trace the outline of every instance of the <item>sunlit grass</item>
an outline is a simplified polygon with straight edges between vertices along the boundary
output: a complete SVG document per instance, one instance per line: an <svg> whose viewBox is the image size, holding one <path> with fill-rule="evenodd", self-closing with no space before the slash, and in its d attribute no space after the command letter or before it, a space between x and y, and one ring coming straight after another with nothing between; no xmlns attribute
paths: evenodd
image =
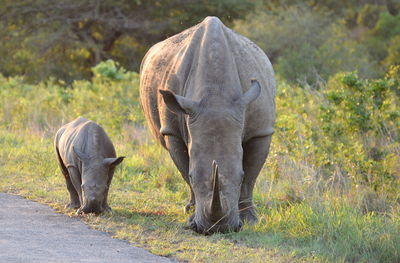
<svg viewBox="0 0 400 263"><path fill-rule="evenodd" d="M73 89L61 87L56 81L34 85L26 84L22 78L0 78L0 191L18 194L52 206L59 212L75 217L75 211L63 208L68 202L68 194L63 177L58 168L53 147L53 136L60 125L81 115L100 123L111 137L118 154L127 157L117 169L110 189L109 198L113 213L99 216L87 216L83 219L92 227L111 233L114 237L128 240L134 245L143 247L156 254L192 262L400 262L400 197L398 190L400 183L400 145L398 139L399 124L396 112L399 106L394 93L387 87L383 108L378 111L373 105L372 97L364 96L364 89L348 92L353 86L366 88L368 92L375 92L375 82L361 82L354 74L346 75L342 84L336 77L321 92L307 87L290 86L283 83L278 87L277 100L278 117L270 154L255 187L254 198L259 216L259 223L254 226L245 225L241 232L206 236L198 235L185 227L189 216L182 211L189 197L188 187L173 164L167 152L154 142L144 124L138 101L138 74L120 72L120 79L110 79L97 74L92 81L77 81L72 84ZM342 116L348 114L347 107L355 111L359 102L371 110L370 129L363 133L354 130L356 124L362 125L363 112L354 113L351 121ZM335 104L338 97L346 104ZM385 81L380 87L386 87L390 81ZM113 67L113 63L107 62L106 67ZM355 92L359 101L353 101Z"/></svg>
<svg viewBox="0 0 400 263"><path fill-rule="evenodd" d="M202 236L186 229L187 216L182 209L188 197L187 188L164 151L152 142L146 142L136 147L120 147L119 152L127 156L125 162L117 169L110 193L110 202L114 213L100 216L89 216L85 218L88 224L103 231L111 232L115 237L129 240L132 244L143 247L156 254L196 262L350 262L393 262L400 257L400 223L398 211L382 216L372 213L363 214L361 211L349 206L345 200L333 196L271 207L264 206L261 199L257 202L260 221L256 226L246 226L240 233L220 234L209 237ZM3 129L0 133L0 158L4 160L0 169L1 176L0 191L16 193L41 202L49 204L62 212L74 217L74 211L62 208L69 200L63 177L57 168L51 138L25 134L16 135ZM263 196L258 191L256 195Z"/></svg>

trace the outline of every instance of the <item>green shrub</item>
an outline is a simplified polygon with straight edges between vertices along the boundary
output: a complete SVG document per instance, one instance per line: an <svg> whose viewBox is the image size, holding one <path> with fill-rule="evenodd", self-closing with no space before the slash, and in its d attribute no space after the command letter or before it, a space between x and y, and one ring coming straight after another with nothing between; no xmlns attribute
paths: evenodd
<svg viewBox="0 0 400 263"><path fill-rule="evenodd" d="M8 78L0 77L0 100L2 107L0 115L0 125L13 129L42 130L49 130L53 131L61 125L78 117L83 116L98 122L113 134L120 134L125 125L141 125L144 120L140 107L139 97L139 77L137 73L127 72L112 61L106 61L93 68L94 76L91 81L82 80L73 82L70 86L52 79L35 85L27 84L22 77L16 77Z"/></svg>
<svg viewBox="0 0 400 263"><path fill-rule="evenodd" d="M317 90L307 86L303 87L284 84L278 88L277 97L277 108L278 116L272 150L266 171L270 171L264 181L273 181L267 187L270 195L264 198L276 198L276 202L282 203L281 197L286 195L288 200L292 200L290 191L301 199L314 198L315 194L328 191L348 195L365 187L375 192L387 201L387 210L396 205L398 198L397 192L400 185L400 119L398 85L399 81L389 77L381 79L370 80L360 79L356 73L340 73L330 79L327 84L322 86Z"/></svg>
<svg viewBox="0 0 400 263"><path fill-rule="evenodd" d="M262 3L254 14L250 14L245 20L236 21L234 29L246 36L262 48L269 57L279 75L291 83L298 82L312 84L318 83L321 79L326 80L337 73L357 70L360 76L364 78L375 78L382 77L388 66L399 63L398 40L400 24L399 15L390 15L381 5L359 4L357 9L337 7L347 11L340 14L330 8L318 8L318 2L313 3L308 2L303 3L269 4L267 9Z"/></svg>

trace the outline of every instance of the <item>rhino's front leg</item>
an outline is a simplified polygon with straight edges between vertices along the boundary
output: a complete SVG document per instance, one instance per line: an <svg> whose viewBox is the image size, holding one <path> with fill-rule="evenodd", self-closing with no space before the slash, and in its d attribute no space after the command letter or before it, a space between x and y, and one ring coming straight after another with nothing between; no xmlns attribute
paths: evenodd
<svg viewBox="0 0 400 263"><path fill-rule="evenodd" d="M108 187L105 193L105 194L102 205L102 211L105 212L112 212L112 210L110 206L108 204L108 197L109 187Z"/></svg>
<svg viewBox="0 0 400 263"><path fill-rule="evenodd" d="M104 212L112 212L112 210L110 206L108 204L108 198L109 188L111 184L111 181L113 177L114 169L111 172L110 170L111 175L109 175L109 179L110 178L108 182L106 192L105 190L105 195L103 201L102 208Z"/></svg>
<svg viewBox="0 0 400 263"><path fill-rule="evenodd" d="M175 136L171 136L167 135L168 136L164 136L165 143L169 153L173 161L180 172L182 176L190 188L190 192L191 196L189 201L186 205L184 209L186 214L195 204L195 197L192 189L190 185L189 176L189 159L188 152L185 142L180 138Z"/></svg>
<svg viewBox="0 0 400 263"><path fill-rule="evenodd" d="M82 193L81 185L82 183L81 179L81 175L78 170L78 169L72 166L70 166L69 165L68 170L70 181L76 192L79 198L79 200L80 206L76 208L79 208L76 213L80 213L80 208L83 204Z"/></svg>
<svg viewBox="0 0 400 263"><path fill-rule="evenodd" d="M253 203L252 196L255 183L258 176L268 155L271 141L272 134L268 136L260 137L253 138L243 144L243 160L244 178L242 183L240 199L239 200L239 205L240 217L243 222L246 221L251 224L256 223L257 221L257 217Z"/></svg>
<svg viewBox="0 0 400 263"><path fill-rule="evenodd" d="M70 194L70 203L66 205L66 208L70 208L75 209L79 208L81 205L80 199L78 194L74 186L71 181L70 177L67 173L67 175L64 175L66 180L67 188Z"/></svg>
<svg viewBox="0 0 400 263"><path fill-rule="evenodd" d="M59 152L58 147L55 147L56 154L59 166L60 169L66 181L67 189L69 191L70 197L70 203L65 206L67 208L71 208L75 209L80 207L80 201L79 196L73 184L72 184L70 176L68 170L65 166L61 157L60 156Z"/></svg>

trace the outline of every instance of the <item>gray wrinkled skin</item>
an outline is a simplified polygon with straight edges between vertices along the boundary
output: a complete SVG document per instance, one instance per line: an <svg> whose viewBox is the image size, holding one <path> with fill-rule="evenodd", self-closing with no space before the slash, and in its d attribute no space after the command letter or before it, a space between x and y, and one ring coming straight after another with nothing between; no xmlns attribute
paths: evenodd
<svg viewBox="0 0 400 263"><path fill-rule="evenodd" d="M80 117L75 120L61 127L56 134L54 144L57 157L60 168L66 180L67 188L70 194L70 202L66 207L73 208L79 208L76 213L94 213L98 214L104 211L112 211L107 202L108 192L114 172L116 166L122 162L125 157L120 157L116 158L116 153L113 144L101 126L95 123L82 117Z"/></svg>
<svg viewBox="0 0 400 263"><path fill-rule="evenodd" d="M186 207L186 211L195 204L195 211L189 220L189 227L200 233L206 234L239 230L243 221L254 223L257 219L252 200L252 194L255 182L268 154L275 121L275 85L274 74L270 61L260 48L246 38L225 27L217 17L207 17L203 22L157 44L149 50L142 62L140 96L145 115L153 135L167 150L185 180L190 185L191 199Z"/></svg>

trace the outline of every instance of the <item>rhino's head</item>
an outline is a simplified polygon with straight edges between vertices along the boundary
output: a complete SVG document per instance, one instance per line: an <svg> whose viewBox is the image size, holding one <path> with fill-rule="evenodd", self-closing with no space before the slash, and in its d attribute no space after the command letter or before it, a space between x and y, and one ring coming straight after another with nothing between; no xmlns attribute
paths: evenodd
<svg viewBox="0 0 400 263"><path fill-rule="evenodd" d="M172 112L185 114L188 133L189 171L190 184L194 192L196 204L194 214L189 220L189 226L197 232L207 234L217 232L238 231L241 227L238 206L242 181L244 174L242 164L243 155L242 140L244 125L244 117L246 106L258 97L261 91L258 81L252 81L251 88L240 97L233 100L224 99L223 96L207 96L198 101L194 101L165 90L160 91L167 106Z"/></svg>
<svg viewBox="0 0 400 263"><path fill-rule="evenodd" d="M92 213L99 214L106 210L110 210L107 203L107 199L108 191L113 175L116 166L122 162L125 157L109 158L101 158L88 155L79 151L74 147L73 149L75 153L82 162L82 185L81 183L82 194L81 207L78 211L78 213Z"/></svg>

